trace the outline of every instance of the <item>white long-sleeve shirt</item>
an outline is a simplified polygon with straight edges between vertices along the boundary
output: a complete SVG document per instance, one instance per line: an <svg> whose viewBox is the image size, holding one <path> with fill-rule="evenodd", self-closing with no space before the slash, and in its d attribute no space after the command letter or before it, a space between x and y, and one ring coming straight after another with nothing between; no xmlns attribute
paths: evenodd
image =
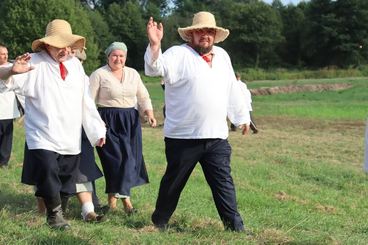
<svg viewBox="0 0 368 245"><path fill-rule="evenodd" d="M241 80L237 80L237 81L242 92L245 97L246 103L248 107L248 110L251 111L252 111L252 102L251 93L247 87L246 83L242 82Z"/></svg>
<svg viewBox="0 0 368 245"><path fill-rule="evenodd" d="M186 44L178 46L174 46L167 50L164 54L160 53L158 58L154 61L149 45L145 54L145 74L151 76L162 76L165 82L165 93L166 115L164 126L164 137L190 139L213 138L227 139L228 135L227 116L234 125L246 124L250 122L249 112L246 105L245 101L235 77L230 59L226 51L219 47L213 46L213 52L212 67L210 67L196 51Z"/></svg>
<svg viewBox="0 0 368 245"><path fill-rule="evenodd" d="M18 109L15 95L14 91L5 91L7 92L0 93L0 120L14 119L20 116L20 113ZM8 67L12 66L11 62L6 64L0 66L1 67ZM5 85L1 83L0 84L0 89L6 89Z"/></svg>
<svg viewBox="0 0 368 245"><path fill-rule="evenodd" d="M25 102L26 109L25 120L26 141L29 149L44 149L56 152L62 154L76 154L80 153L81 147L81 135L82 125L91 144L95 145L98 140L105 137L106 130L103 122L89 93L89 81L80 62L74 57L69 59L63 63L68 72L65 81L61 79L59 68L59 63L54 60L44 51L32 54L30 64L34 69L27 73L12 76L9 80L7 84L8 89L15 90L26 97Z"/></svg>

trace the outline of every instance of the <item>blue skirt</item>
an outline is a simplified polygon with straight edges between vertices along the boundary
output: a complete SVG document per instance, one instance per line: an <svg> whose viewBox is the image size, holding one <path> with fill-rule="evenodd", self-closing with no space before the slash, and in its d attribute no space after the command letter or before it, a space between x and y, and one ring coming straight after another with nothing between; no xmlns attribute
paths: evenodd
<svg viewBox="0 0 368 245"><path fill-rule="evenodd" d="M102 165L105 178L106 186L105 193L117 193L121 195L125 195L130 196L130 188L148 183L149 183L148 176L142 153L142 134L138 111L133 108L113 108L97 108L100 114L102 119L105 123L107 128L106 139L106 144L102 147L96 147Z"/></svg>
<svg viewBox="0 0 368 245"><path fill-rule="evenodd" d="M85 133L84 129L82 129L81 152L81 158L79 168L79 172L77 178L77 183L81 183L93 181L103 176L102 172L101 171L97 165L95 160L94 149L90 143Z"/></svg>

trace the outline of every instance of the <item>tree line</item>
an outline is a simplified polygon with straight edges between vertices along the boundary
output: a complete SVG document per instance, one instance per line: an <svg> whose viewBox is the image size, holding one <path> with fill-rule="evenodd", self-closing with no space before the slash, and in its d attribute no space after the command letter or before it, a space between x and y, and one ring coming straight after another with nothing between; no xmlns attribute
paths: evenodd
<svg viewBox="0 0 368 245"><path fill-rule="evenodd" d="M294 68L355 67L366 64L368 60L368 0L312 0L294 5L283 5L280 0L274 0L271 5L258 0L96 0L0 0L0 42L8 47L11 58L18 54L30 51L32 41L44 36L47 23L53 19L60 18L69 21L74 33L87 37L87 58L85 66L88 73L105 63L106 59L103 51L113 41L124 41L128 47L128 56L127 65L139 69L143 69L143 55L147 45L145 30L147 20L151 16L164 24L165 32L163 43L163 49L182 42L176 28L190 25L194 13L204 10L216 14L217 25L230 29L230 35L226 41L220 45L229 52L235 67L273 68L278 67Z"/></svg>

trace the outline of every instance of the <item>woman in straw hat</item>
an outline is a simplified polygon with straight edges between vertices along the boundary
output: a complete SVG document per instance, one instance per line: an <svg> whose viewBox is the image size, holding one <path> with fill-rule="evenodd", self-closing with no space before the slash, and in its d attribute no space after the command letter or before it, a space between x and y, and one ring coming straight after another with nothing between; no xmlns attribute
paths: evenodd
<svg viewBox="0 0 368 245"><path fill-rule="evenodd" d="M61 229L70 228L68 222L64 219L61 207L61 199L75 193L76 189L75 182L80 158L82 125L92 145L102 146L105 141L106 130L103 122L96 109L93 101L89 95L88 84L84 70L77 58L69 58L70 49L78 48L82 49L85 45L84 37L73 34L69 23L64 20L56 19L47 24L45 37L35 40L32 44L32 49L35 53L31 54L30 66L34 69L26 73L12 76L7 82L8 89L19 89L26 98L26 106L25 122L26 140L22 178L22 183L33 185L37 187L36 196L43 198L47 211L47 222L51 228Z"/></svg>
<svg viewBox="0 0 368 245"><path fill-rule="evenodd" d="M125 212L130 215L136 211L133 207L130 197L130 188L138 186L149 182L142 153L142 136L138 110L136 109L136 105L144 112L151 127L156 127L156 122L149 94L142 81L138 72L132 68L125 66L127 54L127 46L122 42L113 42L105 51L107 58L107 64L93 72L90 77L90 89L92 97L95 99L100 114L107 126L106 143L103 147L96 149L100 158L104 173L106 182L106 193L108 193L108 203L111 209L115 209L117 205L117 199L121 198L123 203Z"/></svg>
<svg viewBox="0 0 368 245"><path fill-rule="evenodd" d="M179 34L186 43L179 46L173 46L162 54L160 49L163 36L163 26L153 21L152 17L148 20L147 29L149 44L145 54L145 73L150 76L162 76L165 83L165 95L166 115L164 126L167 168L161 182L155 210L152 216L152 221L156 227L165 228L171 216L175 210L181 193L187 181L197 162L201 164L207 181L210 186L219 215L226 229L237 231L243 231L244 227L242 219L237 209L235 189L230 172L230 162L231 148L227 140L228 134L227 117L237 126L241 126L243 134L248 133L250 120L245 100L238 87L230 59L225 50L213 44L225 41L230 31L216 25L215 17L210 12L199 12L194 15L191 26L178 29Z"/></svg>

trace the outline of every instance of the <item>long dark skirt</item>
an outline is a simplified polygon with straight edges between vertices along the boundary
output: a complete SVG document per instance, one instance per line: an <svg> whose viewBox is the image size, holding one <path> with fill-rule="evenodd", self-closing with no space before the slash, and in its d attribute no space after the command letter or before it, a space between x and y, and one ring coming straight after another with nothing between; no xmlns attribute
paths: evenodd
<svg viewBox="0 0 368 245"><path fill-rule="evenodd" d="M105 193L117 193L121 195L125 195L130 196L130 189L133 187L148 183L149 181L142 153L142 134L138 111L133 108L99 108L98 110L103 120L106 124L107 129L106 138L106 144L101 148L97 146L97 151L101 161L106 183Z"/></svg>
<svg viewBox="0 0 368 245"><path fill-rule="evenodd" d="M79 167L79 173L77 179L77 183L81 183L93 181L103 176L103 175L96 163L94 153L94 149L91 145L83 129L82 132L81 153L81 161Z"/></svg>

